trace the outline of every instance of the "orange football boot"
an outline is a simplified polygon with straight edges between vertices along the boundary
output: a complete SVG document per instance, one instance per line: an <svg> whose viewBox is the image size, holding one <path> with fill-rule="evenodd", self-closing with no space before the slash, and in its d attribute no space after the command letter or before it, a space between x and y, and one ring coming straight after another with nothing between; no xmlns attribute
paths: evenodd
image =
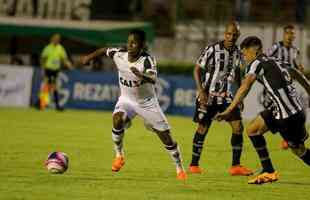
<svg viewBox="0 0 310 200"><path fill-rule="evenodd" d="M116 157L113 161L112 166L112 170L113 172L117 172L124 166L125 162L124 157L122 156L118 156L120 157Z"/></svg>
<svg viewBox="0 0 310 200"><path fill-rule="evenodd" d="M232 166L229 170L229 174L232 176L248 176L253 174L253 171L249 169L248 168L241 165L234 165L236 166Z"/></svg>
<svg viewBox="0 0 310 200"><path fill-rule="evenodd" d="M202 169L201 167L197 165L198 166L194 165L190 165L189 168L189 172L193 174L201 174L203 170Z"/></svg>
<svg viewBox="0 0 310 200"><path fill-rule="evenodd" d="M278 180L279 179L279 175L278 172L274 171L276 172L269 173L265 172L248 181L248 184L259 184L270 183Z"/></svg>
<svg viewBox="0 0 310 200"><path fill-rule="evenodd" d="M185 171L183 170L179 170L181 171L177 172L177 179L180 180L185 181L187 179L187 175Z"/></svg>

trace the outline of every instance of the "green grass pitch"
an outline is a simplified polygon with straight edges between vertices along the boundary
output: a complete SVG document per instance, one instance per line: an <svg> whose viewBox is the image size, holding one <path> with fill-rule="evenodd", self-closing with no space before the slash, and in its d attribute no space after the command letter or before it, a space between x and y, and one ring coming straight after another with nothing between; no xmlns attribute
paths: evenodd
<svg viewBox="0 0 310 200"><path fill-rule="evenodd" d="M133 126L126 132L125 141L126 164L119 173L111 173L111 163L113 156L111 137L111 112L81 111L69 110L60 113L52 110L42 112L32 109L0 108L0 200L121 200L137 200L142 199L151 200L230 199L259 199L280 199L309 199L310 179L310 168L293 156L290 151L280 150L279 145L281 140L278 135L267 134L267 140L273 162L280 175L280 180L274 183L261 185L247 185L247 177L232 177L228 175L227 171L231 163L230 140L230 127L224 123L214 123L209 132L204 148L200 165L205 169L205 173L201 175L190 175L185 183L176 180L175 167L159 140L154 134L144 129L142 120L138 118L134 119ZM192 137L196 127L189 118L168 116L173 135L180 145L186 169L190 161ZM68 154L70 161L68 172L61 175L49 175L42 164L50 151L62 151ZM255 170L260 168L257 156L252 147L248 138L244 137L245 142L242 160L243 164Z"/></svg>

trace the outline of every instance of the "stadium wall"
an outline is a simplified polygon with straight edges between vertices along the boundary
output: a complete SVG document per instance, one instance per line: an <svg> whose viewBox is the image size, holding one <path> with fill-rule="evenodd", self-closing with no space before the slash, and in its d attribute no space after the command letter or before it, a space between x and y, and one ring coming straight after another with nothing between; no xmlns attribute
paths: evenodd
<svg viewBox="0 0 310 200"><path fill-rule="evenodd" d="M60 73L59 78L58 85L60 93L60 104L66 108L83 109L109 110L113 109L119 95L118 79L117 74L108 72L107 73L99 72L88 72L76 70ZM192 115L194 110L195 90L195 85L194 80L190 77L180 75L176 76L169 75L159 76L159 79L156 85L156 89L161 107L168 113L188 116ZM31 98L32 105L35 105L38 100L39 89L42 81L40 69L36 69L34 73L33 86Z"/></svg>
<svg viewBox="0 0 310 200"><path fill-rule="evenodd" d="M176 34L175 38L156 37L152 50L161 63L161 61L173 60L187 62L195 63L197 58L205 47L207 45L223 39L225 28L224 24L218 25L200 23L196 22L185 24L180 24L176 26ZM281 25L270 24L266 23L265 24L255 23L250 24L246 23L241 23L241 35L237 42L240 43L246 36L255 35L262 39L264 50L265 51L276 41L282 40L283 28ZM304 64L306 71L310 70L310 29L304 26L296 25L296 38L294 45L300 49L302 62Z"/></svg>
<svg viewBox="0 0 310 200"><path fill-rule="evenodd" d="M29 67L25 67L5 65L0 65L0 106L11 106L26 107L30 105L30 100L32 85L33 72L33 68Z"/></svg>

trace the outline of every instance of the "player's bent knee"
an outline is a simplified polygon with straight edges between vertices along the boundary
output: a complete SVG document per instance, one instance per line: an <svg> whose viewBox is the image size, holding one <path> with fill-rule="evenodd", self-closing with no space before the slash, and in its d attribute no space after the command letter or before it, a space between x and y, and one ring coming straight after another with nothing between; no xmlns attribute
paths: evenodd
<svg viewBox="0 0 310 200"><path fill-rule="evenodd" d="M158 134L164 135L169 134L170 134L170 129L164 129L152 128L152 131Z"/></svg>
<svg viewBox="0 0 310 200"><path fill-rule="evenodd" d="M259 133L259 128L256 126L250 125L246 128L246 132L248 136L252 136L260 134Z"/></svg>
<svg viewBox="0 0 310 200"><path fill-rule="evenodd" d="M160 130L162 131L154 129L154 131L158 136L162 142L163 144L171 146L172 145L175 143L170 133L170 132L169 128L168 130Z"/></svg>

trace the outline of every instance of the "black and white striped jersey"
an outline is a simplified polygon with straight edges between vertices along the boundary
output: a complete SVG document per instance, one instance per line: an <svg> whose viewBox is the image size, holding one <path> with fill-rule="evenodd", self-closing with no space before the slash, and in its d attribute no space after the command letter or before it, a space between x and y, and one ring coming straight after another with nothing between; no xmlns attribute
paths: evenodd
<svg viewBox="0 0 310 200"><path fill-rule="evenodd" d="M285 64L277 61L275 59L269 58L263 54L259 56L247 66L246 75L251 74L256 75L256 80L261 83L268 94L272 102L273 106L273 113L276 119L284 119L289 117L301 111L302 111L302 106L298 96L292 79L289 73Z"/></svg>
<svg viewBox="0 0 310 200"><path fill-rule="evenodd" d="M236 46L230 51L224 48L224 41L221 41L214 44L207 46L202 52L196 63L198 65L203 69L202 80L203 78L203 86L209 97L208 100L208 104L212 104L214 102L217 104L222 104L225 102L231 103L233 96L232 85L235 81L236 73L240 73L241 53L237 46Z"/></svg>
<svg viewBox="0 0 310 200"><path fill-rule="evenodd" d="M289 47L285 47L283 41L279 41L279 42L274 43L271 48L268 49L266 55L270 57L274 57L280 61L286 63L290 67L298 68L296 67L301 64L300 56L300 52L299 51L295 46Z"/></svg>

